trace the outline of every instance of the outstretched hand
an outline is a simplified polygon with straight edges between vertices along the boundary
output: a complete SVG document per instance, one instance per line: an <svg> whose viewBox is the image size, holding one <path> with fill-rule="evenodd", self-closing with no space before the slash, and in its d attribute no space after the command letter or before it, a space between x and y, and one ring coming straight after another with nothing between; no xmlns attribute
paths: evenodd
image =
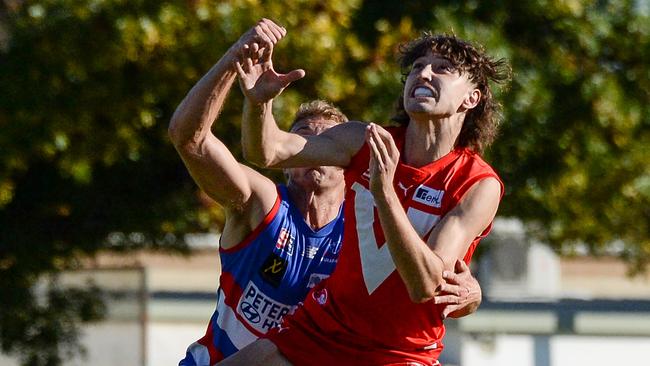
<svg viewBox="0 0 650 366"><path fill-rule="evenodd" d="M366 142L369 146L370 150L370 161L369 165L370 171L370 190L373 194L379 194L384 193L386 188L392 188L392 184L396 169L399 162L400 153L392 137L388 131L372 122L366 128Z"/></svg>
<svg viewBox="0 0 650 366"><path fill-rule="evenodd" d="M244 49L251 53L254 58L263 62L270 61L272 50L275 44L281 40L286 34L286 29L276 24L269 19L263 18L257 24L242 35L232 48L235 52L237 57L241 54ZM236 57L232 61L236 61Z"/></svg>
<svg viewBox="0 0 650 366"><path fill-rule="evenodd" d="M278 73L273 69L272 54L274 45L286 35L286 30L268 19L263 19L240 39L238 57L234 64L238 74L242 91L248 100L255 104L262 104L277 96L292 82L304 77L305 73L302 69L293 70L285 74Z"/></svg>
<svg viewBox="0 0 650 366"><path fill-rule="evenodd" d="M478 282L472 275L469 268L465 262L461 260L456 260L454 272L446 271L443 272L443 277L446 281L441 286L441 293L434 297L434 304L446 304L442 313L442 318L450 317L455 318L461 317L475 312L482 300L482 294L480 286Z"/></svg>

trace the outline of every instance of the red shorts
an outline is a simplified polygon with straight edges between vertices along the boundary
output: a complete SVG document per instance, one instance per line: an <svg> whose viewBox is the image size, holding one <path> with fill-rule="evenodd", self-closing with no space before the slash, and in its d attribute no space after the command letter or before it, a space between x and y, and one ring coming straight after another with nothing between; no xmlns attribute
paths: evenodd
<svg viewBox="0 0 650 366"><path fill-rule="evenodd" d="M281 353L295 366L309 365L320 366L411 366L435 366L440 365L437 359L443 348L424 351L416 351L408 352L399 350L389 349L375 345L365 344L356 339L352 339L348 334L328 332L321 330L306 316L297 318L294 313L294 316L285 317L282 327L275 328L268 332L265 337L271 340L278 348ZM302 312L296 312L302 315Z"/></svg>

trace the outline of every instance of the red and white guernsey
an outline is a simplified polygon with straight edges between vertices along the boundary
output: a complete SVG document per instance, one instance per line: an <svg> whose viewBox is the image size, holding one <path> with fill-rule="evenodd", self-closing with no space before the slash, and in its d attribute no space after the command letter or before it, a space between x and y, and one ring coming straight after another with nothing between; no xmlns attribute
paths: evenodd
<svg viewBox="0 0 650 366"><path fill-rule="evenodd" d="M369 151L366 145L356 154L346 172L346 193L344 243L337 267L329 279L313 289L306 299L303 307L298 309L293 316L286 317L281 327L270 333L269 337L294 365L435 365L443 346L442 341L445 331L440 315L442 309L431 301L419 304L412 301L389 253L369 188ZM416 231L426 240L439 219L456 206L470 187L481 179L492 177L500 181L493 169L477 154L468 149L457 148L442 158L424 167L415 168L399 163L393 183L403 207ZM388 128L401 152L405 127ZM469 262L479 240L489 232L491 225L471 243L464 260Z"/></svg>

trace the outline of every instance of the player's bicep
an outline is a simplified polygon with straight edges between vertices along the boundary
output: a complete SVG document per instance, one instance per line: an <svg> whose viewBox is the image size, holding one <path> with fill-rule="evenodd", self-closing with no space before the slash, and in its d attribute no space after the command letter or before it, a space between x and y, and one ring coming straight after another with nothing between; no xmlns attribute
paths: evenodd
<svg viewBox="0 0 650 366"><path fill-rule="evenodd" d="M250 194L247 200L239 203L238 205L232 205L226 211L226 221L221 236L220 244L222 249L229 249L239 244L253 231L263 222L265 217L270 214L278 199L278 193L275 184L270 180L250 167L240 164L243 173L248 176L248 181L250 189Z"/></svg>
<svg viewBox="0 0 650 366"><path fill-rule="evenodd" d="M183 160L193 178L202 190L210 197L227 208L239 211L248 205L250 199L261 196L260 194L253 194L257 191L274 191L275 187L273 183L259 173L237 161L224 144L213 136L208 136L201 146L185 149L179 149Z"/></svg>
<svg viewBox="0 0 650 366"><path fill-rule="evenodd" d="M464 196L456 207L446 214L439 224L435 227L428 241L429 246L444 260L446 269L452 269L456 260L463 258L473 240L483 232L493 220L497 210L501 193L501 184L494 178L487 178L479 181L472 186Z"/></svg>

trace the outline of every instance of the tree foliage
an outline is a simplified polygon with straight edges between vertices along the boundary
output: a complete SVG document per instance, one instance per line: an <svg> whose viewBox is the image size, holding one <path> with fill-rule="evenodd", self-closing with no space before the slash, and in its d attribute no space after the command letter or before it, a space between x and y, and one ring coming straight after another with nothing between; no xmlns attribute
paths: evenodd
<svg viewBox="0 0 650 366"><path fill-rule="evenodd" d="M205 207L166 135L168 120L182 97L238 37L261 17L273 18L287 28L288 36L275 50L275 69L305 68L307 76L285 91L275 104L278 119L286 124L300 103L318 97L332 101L353 119L387 122L402 86L395 59L397 45L416 36L420 30L450 33L481 43L493 55L510 59L515 74L509 88L497 92L504 104L503 132L487 156L505 180L507 191L499 214L524 219L533 233L567 253L582 244L600 254L615 243L632 270L642 268L650 257L650 111L650 76L647 62L650 58L650 3L646 1L444 1L334 0L325 2L302 0L159 1L143 0L54 0L32 1L6 0L0 4L0 244L0 284L3 296L0 327L2 351L24 354L25 364L60 364L61 353L74 344L75 322L99 318L102 312L91 289L58 289L54 280L51 295L39 303L34 285L41 275L76 267L78 259L103 249L126 250L143 247L183 251L182 233L218 228L222 217L218 207ZM235 90L214 129L240 158L239 127L242 98ZM70 325L61 337L48 337L63 319ZM27 350L41 349L49 345L38 360ZM54 296L75 290L77 302L72 296Z"/></svg>

